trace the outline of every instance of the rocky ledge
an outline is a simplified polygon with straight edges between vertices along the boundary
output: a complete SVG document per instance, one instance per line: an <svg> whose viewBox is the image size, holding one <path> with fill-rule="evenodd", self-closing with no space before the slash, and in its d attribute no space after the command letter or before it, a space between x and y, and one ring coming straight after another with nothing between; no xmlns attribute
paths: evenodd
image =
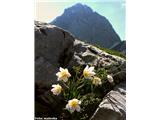
<svg viewBox="0 0 160 120"><path fill-rule="evenodd" d="M126 59L108 53L94 46L81 41L74 38L74 36L68 32L58 27L49 24L36 21L35 24L35 117L44 117L48 116L49 117L54 116L54 112L56 115L60 110L58 109L61 103L61 98L56 98L50 94L50 90L52 84L57 82L55 74L58 70L59 67L66 67L71 70L75 66L84 66L89 65L94 66L97 68L104 68L109 75L113 76L114 82L110 90L106 95L95 112L92 113L91 120L125 120L125 98L126 64ZM124 87L120 88L122 83Z"/></svg>
<svg viewBox="0 0 160 120"><path fill-rule="evenodd" d="M121 83L114 88L114 90L111 90L104 98L95 112L91 119L92 120L126 120L126 106L125 108L126 104L125 105L126 101L126 86L125 82L123 82Z"/></svg>

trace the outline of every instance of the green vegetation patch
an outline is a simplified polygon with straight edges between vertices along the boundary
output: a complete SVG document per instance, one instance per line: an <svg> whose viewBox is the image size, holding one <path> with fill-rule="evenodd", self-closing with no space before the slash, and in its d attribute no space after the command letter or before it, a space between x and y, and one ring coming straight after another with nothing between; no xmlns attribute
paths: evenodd
<svg viewBox="0 0 160 120"><path fill-rule="evenodd" d="M94 46L110 54L118 56L122 58L126 59L126 57L123 53L113 50L106 48L104 48L98 45L96 45Z"/></svg>

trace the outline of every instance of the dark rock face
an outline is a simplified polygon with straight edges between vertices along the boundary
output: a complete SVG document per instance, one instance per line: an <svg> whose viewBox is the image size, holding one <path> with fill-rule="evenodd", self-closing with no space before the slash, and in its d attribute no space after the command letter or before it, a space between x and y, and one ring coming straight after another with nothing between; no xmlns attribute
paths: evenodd
<svg viewBox="0 0 160 120"><path fill-rule="evenodd" d="M72 57L74 52L73 50L74 38L67 32L53 25L51 25L44 23L39 22L35 22L35 112L36 110L35 114L38 118L39 117L53 116L53 112L57 113L56 112L54 108L59 104L60 98L56 97L53 96L50 91L51 87L52 84L57 82L57 78L56 78L55 74L58 70L60 66L65 67L68 63Z"/></svg>
<svg viewBox="0 0 160 120"><path fill-rule="evenodd" d="M74 38L67 32L55 26L43 23L37 22L35 22L35 61L36 77L35 75L36 81L41 79L42 80L49 80L53 79L53 73L55 73L56 69L57 68L66 66L72 57L74 52L73 50Z"/></svg>
<svg viewBox="0 0 160 120"><path fill-rule="evenodd" d="M64 13L51 22L51 24L53 24L71 32L76 38L81 40L85 40L90 43L100 45L100 46L108 48L115 44L120 42L120 38L119 37L108 20L104 17L95 12L89 7L85 5L79 3L67 9L65 9Z"/></svg>
<svg viewBox="0 0 160 120"><path fill-rule="evenodd" d="M126 41L121 41L121 42L117 44L110 48L112 49L123 53L126 54Z"/></svg>
<svg viewBox="0 0 160 120"><path fill-rule="evenodd" d="M67 64L67 61L68 63L70 57L72 57L73 51L73 46L74 38L67 32L59 28L52 25L46 24L46 25L36 22L35 25L35 43L36 41L35 48L35 56L37 57L42 56L46 59L51 63L54 64L58 62L61 64ZM63 63L62 61L61 59L63 59Z"/></svg>
<svg viewBox="0 0 160 120"><path fill-rule="evenodd" d="M126 106L125 108L126 100L126 85L125 81L115 87L115 89L111 91L104 97L103 101L102 101L92 117L91 120L126 120Z"/></svg>

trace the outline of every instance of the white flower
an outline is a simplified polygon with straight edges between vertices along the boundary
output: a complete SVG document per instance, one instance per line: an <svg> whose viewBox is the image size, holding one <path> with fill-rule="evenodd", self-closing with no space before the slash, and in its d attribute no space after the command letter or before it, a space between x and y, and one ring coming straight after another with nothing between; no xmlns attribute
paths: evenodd
<svg viewBox="0 0 160 120"><path fill-rule="evenodd" d="M102 83L100 78L95 76L92 81L92 85L93 84L96 86L103 84Z"/></svg>
<svg viewBox="0 0 160 120"><path fill-rule="evenodd" d="M91 77L93 77L96 73L94 71L94 67L90 67L87 65L83 71L83 76L86 78L91 79Z"/></svg>
<svg viewBox="0 0 160 120"><path fill-rule="evenodd" d="M80 107L81 101L77 99L74 98L74 99L68 101L68 105L67 103L66 108L67 109L72 113L76 110L78 112L80 112L81 107L80 109Z"/></svg>
<svg viewBox="0 0 160 120"><path fill-rule="evenodd" d="M112 82L114 81L112 76L111 75L107 75L107 78L110 83L114 83Z"/></svg>
<svg viewBox="0 0 160 120"><path fill-rule="evenodd" d="M53 89L52 87L51 92L55 95L59 95L61 93L62 89L62 87L58 84L56 85L52 85Z"/></svg>
<svg viewBox="0 0 160 120"><path fill-rule="evenodd" d="M59 71L60 69L60 71L56 73L56 75L58 78L58 80L63 80L61 81L67 82L69 77L72 75L68 72L68 69L64 68L66 69L64 69L60 67Z"/></svg>

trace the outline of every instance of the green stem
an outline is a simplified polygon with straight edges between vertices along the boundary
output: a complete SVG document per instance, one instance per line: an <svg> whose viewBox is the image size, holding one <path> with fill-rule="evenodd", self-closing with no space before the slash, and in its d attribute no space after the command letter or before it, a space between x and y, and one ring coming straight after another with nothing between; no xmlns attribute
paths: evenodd
<svg viewBox="0 0 160 120"><path fill-rule="evenodd" d="M91 90L92 94L94 91L94 87L95 86L91 85Z"/></svg>
<svg viewBox="0 0 160 120"><path fill-rule="evenodd" d="M61 82L65 87L65 88L69 89L69 86L64 83L65 82Z"/></svg>

